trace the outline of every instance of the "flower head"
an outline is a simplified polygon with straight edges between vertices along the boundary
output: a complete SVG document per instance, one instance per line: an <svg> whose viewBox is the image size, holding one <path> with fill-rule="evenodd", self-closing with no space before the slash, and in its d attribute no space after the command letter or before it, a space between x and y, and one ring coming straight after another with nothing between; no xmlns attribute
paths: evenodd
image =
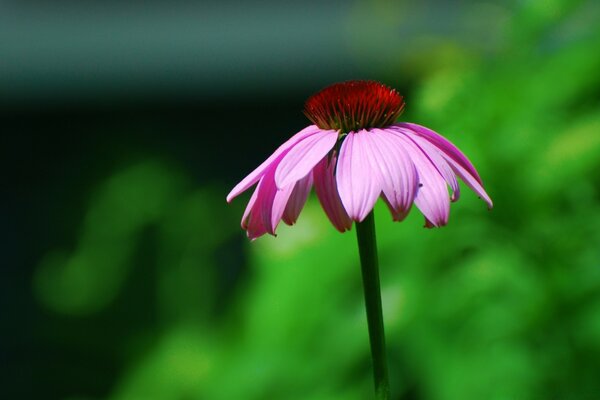
<svg viewBox="0 0 600 400"><path fill-rule="evenodd" d="M492 203L475 168L465 155L448 140L428 128L412 123L394 123L405 107L403 98L397 91L379 83L370 81L351 81L332 85L324 89L307 100L304 112L314 124L303 129L283 144L264 162L233 188L227 197L228 202L258 182L243 215L241 226L252 240L266 233L274 235L280 220L292 226L297 219L313 186L322 207L335 228L342 232L350 229L353 221L362 221L373 208L379 196L386 203L395 222L407 217L413 202L424 215L426 227L438 227L447 224L451 202L459 199L458 177L492 208Z"/></svg>

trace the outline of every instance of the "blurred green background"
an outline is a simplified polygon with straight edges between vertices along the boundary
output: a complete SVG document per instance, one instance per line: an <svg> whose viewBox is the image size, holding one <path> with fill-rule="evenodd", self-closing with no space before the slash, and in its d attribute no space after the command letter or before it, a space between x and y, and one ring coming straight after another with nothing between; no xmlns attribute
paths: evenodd
<svg viewBox="0 0 600 400"><path fill-rule="evenodd" d="M408 103L402 119L430 126L457 144L475 163L496 206L491 212L466 187L460 202L453 204L449 226L427 231L417 209L402 223L393 223L385 207L376 206L383 298L393 398L423 400L488 399L600 399L600 15L599 1L409 2L368 1L336 2L124 2L0 2L0 98L3 126L2 260L0 357L1 397L15 399L368 399L372 393L370 358L354 232L340 234L330 225L315 198L311 197L295 227L280 226L278 238L264 237L250 244L238 225L249 194L227 205L224 198L231 187L288 137L309 123L301 114L304 98L330 83L352 78L376 79L400 89Z"/></svg>

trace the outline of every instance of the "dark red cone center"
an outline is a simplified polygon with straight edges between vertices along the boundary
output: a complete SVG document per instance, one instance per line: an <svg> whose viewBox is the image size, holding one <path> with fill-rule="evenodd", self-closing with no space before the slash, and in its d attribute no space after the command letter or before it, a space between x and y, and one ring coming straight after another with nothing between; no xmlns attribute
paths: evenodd
<svg viewBox="0 0 600 400"><path fill-rule="evenodd" d="M314 124L323 129L329 129L340 130L345 133L362 129L388 126L394 122L402 112L404 107L403 97L395 90L375 81L349 81L332 85L311 96L306 102L304 113Z"/></svg>

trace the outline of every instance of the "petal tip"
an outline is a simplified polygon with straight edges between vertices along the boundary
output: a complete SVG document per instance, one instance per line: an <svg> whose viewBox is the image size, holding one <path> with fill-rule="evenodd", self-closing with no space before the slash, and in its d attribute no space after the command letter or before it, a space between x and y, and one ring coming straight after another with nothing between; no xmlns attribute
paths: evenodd
<svg viewBox="0 0 600 400"><path fill-rule="evenodd" d="M340 226L334 225L335 228L338 232L343 233L347 232L352 230L353 223L351 223L348 225Z"/></svg>
<svg viewBox="0 0 600 400"><path fill-rule="evenodd" d="M423 227L429 229L436 228L440 228L445 226L449 223L447 218L439 220L433 221L432 221L427 218L425 218L425 223Z"/></svg>

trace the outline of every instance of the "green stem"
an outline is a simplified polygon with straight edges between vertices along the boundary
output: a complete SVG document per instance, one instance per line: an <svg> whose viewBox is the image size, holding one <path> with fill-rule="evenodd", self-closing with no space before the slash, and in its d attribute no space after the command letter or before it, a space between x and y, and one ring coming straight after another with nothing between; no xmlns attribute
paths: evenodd
<svg viewBox="0 0 600 400"><path fill-rule="evenodd" d="M374 375L376 398L378 400L389 400L390 394L385 347L385 339L380 289L374 215L373 211L361 222L356 224L357 235L361 265L366 310Z"/></svg>

